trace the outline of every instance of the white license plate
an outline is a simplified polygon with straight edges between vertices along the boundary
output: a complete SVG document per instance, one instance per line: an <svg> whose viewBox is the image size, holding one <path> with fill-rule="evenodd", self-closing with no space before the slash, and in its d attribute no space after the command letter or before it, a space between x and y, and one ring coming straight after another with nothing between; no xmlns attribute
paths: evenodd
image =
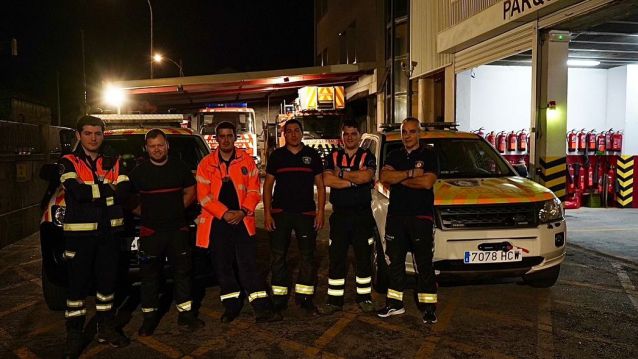
<svg viewBox="0 0 638 359"><path fill-rule="evenodd" d="M132 242L130 247L131 251L137 251L139 248L139 237L137 236L135 236Z"/></svg>
<svg viewBox="0 0 638 359"><path fill-rule="evenodd" d="M514 262L518 262L523 260L522 251L519 249L513 249L507 252L503 251L465 251L464 262L465 264L488 263L495 263Z"/></svg>

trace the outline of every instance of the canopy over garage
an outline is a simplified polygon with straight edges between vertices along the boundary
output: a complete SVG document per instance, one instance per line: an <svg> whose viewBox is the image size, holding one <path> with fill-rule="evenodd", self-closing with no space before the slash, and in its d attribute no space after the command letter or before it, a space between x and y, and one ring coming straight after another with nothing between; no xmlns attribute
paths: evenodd
<svg viewBox="0 0 638 359"><path fill-rule="evenodd" d="M126 108L122 112L138 111L145 112L166 112L170 109L174 109L178 112L182 112L203 107L207 104L213 102L264 102L268 99L274 100L291 96L296 96L296 90L304 86L315 85L347 85L356 83L361 76L372 73L374 69L374 63L359 63L265 71L193 76L137 80L112 82L104 85L114 87L123 90L127 100ZM358 86L357 91L368 91L373 94L377 89L369 89Z"/></svg>

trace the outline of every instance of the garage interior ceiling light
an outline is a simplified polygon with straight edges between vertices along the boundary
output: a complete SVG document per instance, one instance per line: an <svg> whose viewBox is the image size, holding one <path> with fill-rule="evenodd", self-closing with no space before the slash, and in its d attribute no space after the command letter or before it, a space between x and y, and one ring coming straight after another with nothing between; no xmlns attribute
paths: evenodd
<svg viewBox="0 0 638 359"><path fill-rule="evenodd" d="M567 60L567 64L568 66L579 67L594 67L600 65L600 61L594 60L573 59L569 59Z"/></svg>

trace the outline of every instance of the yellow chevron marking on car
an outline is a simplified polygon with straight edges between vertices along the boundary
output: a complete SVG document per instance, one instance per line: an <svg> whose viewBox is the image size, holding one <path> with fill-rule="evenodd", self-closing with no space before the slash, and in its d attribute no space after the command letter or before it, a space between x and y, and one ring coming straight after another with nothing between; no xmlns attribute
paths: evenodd
<svg viewBox="0 0 638 359"><path fill-rule="evenodd" d="M549 200L554 198L554 194L542 186L529 180L509 177L502 178L490 178L478 180L459 180L449 179L437 181L434 188L435 198L435 205L456 205L479 204L519 203L524 202L535 202ZM460 182L476 182L475 186L459 186L454 184Z"/></svg>

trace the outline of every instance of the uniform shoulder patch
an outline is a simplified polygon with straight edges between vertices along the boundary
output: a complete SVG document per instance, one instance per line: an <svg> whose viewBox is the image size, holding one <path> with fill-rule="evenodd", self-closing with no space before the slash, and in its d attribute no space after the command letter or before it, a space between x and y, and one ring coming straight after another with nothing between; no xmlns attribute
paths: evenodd
<svg viewBox="0 0 638 359"><path fill-rule="evenodd" d="M312 164L311 163L312 160L311 157L307 156L303 156L302 158L302 162L306 165Z"/></svg>
<svg viewBox="0 0 638 359"><path fill-rule="evenodd" d="M241 167L241 171L244 176L248 175L249 171L248 171L247 167L243 166Z"/></svg>

